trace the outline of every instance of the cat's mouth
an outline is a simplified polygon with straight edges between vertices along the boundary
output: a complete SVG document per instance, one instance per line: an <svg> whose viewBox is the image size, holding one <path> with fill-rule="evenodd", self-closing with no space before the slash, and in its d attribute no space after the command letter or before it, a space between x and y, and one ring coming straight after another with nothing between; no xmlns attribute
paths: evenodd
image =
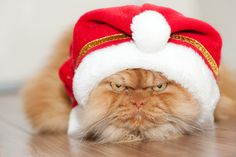
<svg viewBox="0 0 236 157"><path fill-rule="evenodd" d="M145 111L141 110L134 110L136 111L132 111L126 119L123 119L123 125L124 125L131 130L143 130L144 127L145 129L148 124L148 126L152 126L155 125L155 121L153 116L148 115Z"/></svg>
<svg viewBox="0 0 236 157"><path fill-rule="evenodd" d="M138 113L136 114L130 118L129 117L128 123L130 123L132 127L136 128L140 126L144 123L145 119L143 117L140 113Z"/></svg>

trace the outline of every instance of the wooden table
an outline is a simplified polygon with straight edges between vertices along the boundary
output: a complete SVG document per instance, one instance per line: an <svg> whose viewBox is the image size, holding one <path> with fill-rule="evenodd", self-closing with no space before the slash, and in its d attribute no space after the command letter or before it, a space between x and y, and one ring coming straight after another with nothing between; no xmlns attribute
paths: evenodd
<svg viewBox="0 0 236 157"><path fill-rule="evenodd" d="M0 97L0 157L25 157L29 156L54 157L72 157L76 156L83 157L134 157L138 156L145 157L154 157L163 156L167 157L171 156L178 157L202 157L200 156L209 157L217 157L224 156L231 157L236 157L236 121L229 121L218 123L215 130L211 130L207 132L191 136L187 136L177 139L168 141L158 142L137 143L121 144L104 144L102 145L89 142L82 142L69 138L65 135L35 135L26 120L22 111L22 104L20 98L15 94L1 94Z"/></svg>

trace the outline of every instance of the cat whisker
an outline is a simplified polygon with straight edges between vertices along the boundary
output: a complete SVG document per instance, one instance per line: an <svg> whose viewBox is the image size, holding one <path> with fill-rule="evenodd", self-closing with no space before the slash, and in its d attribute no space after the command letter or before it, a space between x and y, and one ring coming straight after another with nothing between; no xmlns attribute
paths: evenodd
<svg viewBox="0 0 236 157"><path fill-rule="evenodd" d="M112 114L107 114L105 115L99 120L80 130L79 131L76 135L76 137L80 139L84 139L89 138L89 135L92 139L94 138L96 138L94 139L99 138L100 134L110 125L111 125L114 120L115 120L114 113Z"/></svg>
<svg viewBox="0 0 236 157"><path fill-rule="evenodd" d="M168 122L169 122L177 128L175 129L177 129L182 132L184 133L188 133L192 132L199 131L201 132L205 130L205 129L202 128L200 124L193 120L185 119L175 116L171 115L170 114L167 118Z"/></svg>

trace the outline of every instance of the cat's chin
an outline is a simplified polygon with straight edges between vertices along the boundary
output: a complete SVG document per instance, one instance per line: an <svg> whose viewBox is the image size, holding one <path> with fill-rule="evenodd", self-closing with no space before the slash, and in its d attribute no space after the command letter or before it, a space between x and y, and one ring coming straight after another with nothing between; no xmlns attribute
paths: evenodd
<svg viewBox="0 0 236 157"><path fill-rule="evenodd" d="M162 123L156 124L152 123L144 118L137 114L137 115L130 117L124 121L120 121L118 124L118 121L108 124L110 122L106 121L103 121L106 123L97 123L100 125L93 125L92 127L89 125L81 125L81 127L76 134L76 135L79 139L93 141L97 143L125 143L129 142L150 141L159 141L173 139L182 136L182 135L187 133L192 132L195 130L193 126L186 123L178 123L178 125L166 122L167 123Z"/></svg>
<svg viewBox="0 0 236 157"><path fill-rule="evenodd" d="M89 141L94 141L98 143L126 143L130 142L149 141L160 141L168 139L173 139L179 137L183 135L183 132L178 131L173 125L169 124L163 124L158 127L154 128L151 128L144 131L141 131L137 129L133 130L126 129L122 128L118 128L112 125L109 126L101 132L97 134L92 133L87 135L86 137L81 137L84 139L91 140ZM95 132L98 132L98 130L96 131L95 129Z"/></svg>

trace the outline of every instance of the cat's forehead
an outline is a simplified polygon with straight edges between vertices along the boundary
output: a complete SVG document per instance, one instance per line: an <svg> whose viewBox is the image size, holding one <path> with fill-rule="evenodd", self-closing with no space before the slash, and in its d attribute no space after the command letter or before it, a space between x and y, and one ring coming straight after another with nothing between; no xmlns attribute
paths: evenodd
<svg viewBox="0 0 236 157"><path fill-rule="evenodd" d="M162 82L168 81L167 80L160 72L150 71L152 70L136 69L127 69L122 71L121 71L114 74L108 78L111 81L121 84L123 84L135 87L142 87L151 86L157 83Z"/></svg>

